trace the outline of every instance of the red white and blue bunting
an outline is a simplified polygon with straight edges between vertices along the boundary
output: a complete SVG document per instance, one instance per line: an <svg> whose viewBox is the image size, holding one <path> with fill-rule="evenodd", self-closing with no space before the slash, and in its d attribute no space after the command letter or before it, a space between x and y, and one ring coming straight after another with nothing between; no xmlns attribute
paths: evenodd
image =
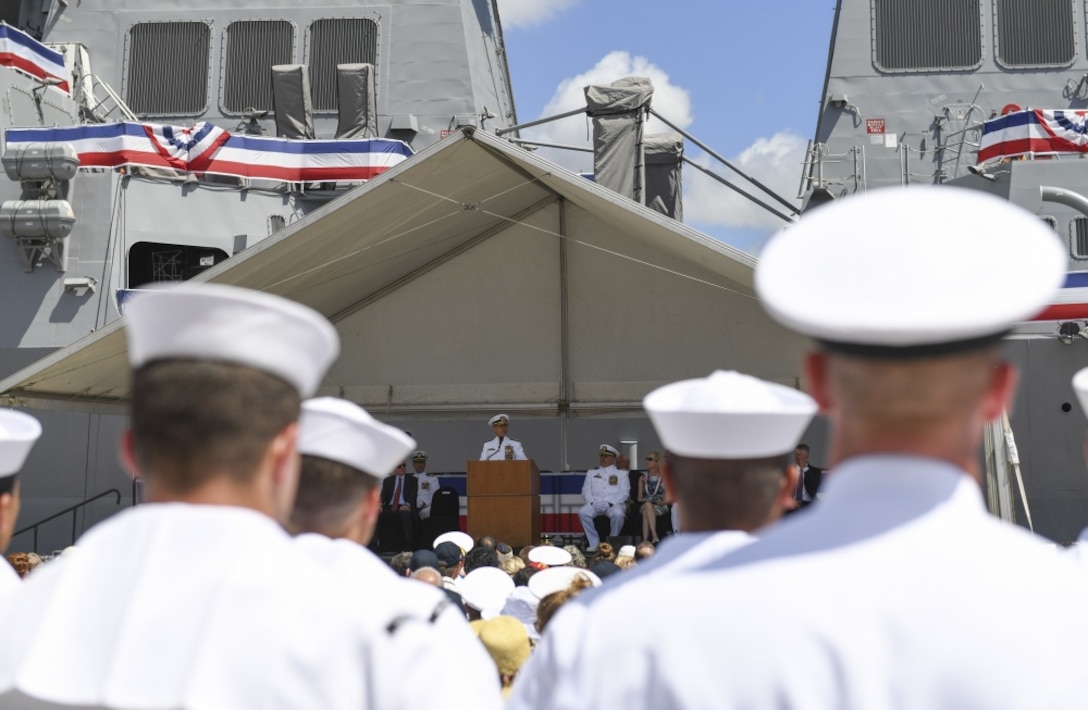
<svg viewBox="0 0 1088 710"><path fill-rule="evenodd" d="M1080 320L1088 319L1088 272L1082 271L1068 272L1064 285L1044 311L1030 320L1036 321L1057 321Z"/></svg>
<svg viewBox="0 0 1088 710"><path fill-rule="evenodd" d="M1044 155L1088 153L1088 111L1078 110L1027 110L1012 112L988 121L984 125L977 159L980 164L1003 158L1010 158L1027 155Z"/></svg>
<svg viewBox="0 0 1088 710"><path fill-rule="evenodd" d="M145 123L123 123L37 129L8 129L5 134L5 151L16 151L33 143L67 143L73 146L79 158L81 168L114 168L138 166L289 182L352 182L369 180L411 156L414 152L402 141L383 139L323 140L298 140L237 135L205 121L189 128Z"/></svg>
<svg viewBox="0 0 1088 710"><path fill-rule="evenodd" d="M55 88L70 94L69 74L65 66L62 54L46 46L20 30L0 22L0 65L12 67L39 79L55 79L59 81Z"/></svg>

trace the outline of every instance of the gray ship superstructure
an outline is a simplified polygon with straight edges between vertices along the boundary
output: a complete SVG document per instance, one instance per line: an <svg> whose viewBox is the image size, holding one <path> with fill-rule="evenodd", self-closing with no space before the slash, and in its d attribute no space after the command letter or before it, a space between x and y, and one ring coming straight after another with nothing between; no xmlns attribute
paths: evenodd
<svg viewBox="0 0 1088 710"><path fill-rule="evenodd" d="M0 67L5 93L0 105L0 126L24 128L77 126L104 127L121 122L189 126L203 121L241 136L332 139L372 137L402 142L412 152L419 152L461 126L496 128L517 123L496 6L491 0L359 1L218 0L214 2L16 0L0 3L0 19L62 54L70 87L11 66ZM0 372L5 376L117 319L127 290L157 282L187 280L322 208L358 183L262 180L151 168L81 169L77 175L51 176L65 160L61 155L43 157L41 174L33 172L30 157L10 152L9 179L0 179L0 200L10 207L0 258L0 299L6 304L0 332ZM129 500L131 485L117 463L116 444L122 416L36 411L56 439L33 459L24 483L24 524L114 487ZM69 543L67 515L43 531L42 550ZM117 508L106 496L85 520L80 511L79 529Z"/></svg>
<svg viewBox="0 0 1088 710"><path fill-rule="evenodd" d="M347 398L414 434L435 472L461 473L490 433L485 422L498 411L511 414L513 431L547 476L541 505L547 533L579 534L571 502L602 441L618 446L633 460L660 445L641 407L642 396L661 384L726 368L797 386L802 339L778 326L761 309L753 291L754 258L681 224L681 162L708 170L683 156L686 138L739 174L739 170L682 131L645 136L654 87L636 76L585 90L596 146L592 181L537 156L533 142L520 137L496 0L320 1L309 6L277 0L178 3L174 0L0 1L0 14L13 29L0 32L0 73L9 87L0 108L7 182L0 181L0 295L9 306L0 328L0 404L28 408L43 419L45 434L25 467L22 526L60 517L13 540L13 549L54 550L139 496L116 456L129 388L121 315L125 302L142 288L190 279L246 286L294 299L324 313L339 331L342 354L319 393ZM788 221L796 206L751 179L742 193ZM819 454L820 424L811 437Z"/></svg>
<svg viewBox="0 0 1088 710"><path fill-rule="evenodd" d="M809 146L800 193L808 208L880 187L910 185L956 185L986 190L1018 203L1050 224L1068 246L1070 275L1052 307L1033 322L1020 326L1007 341L1008 354L1021 366L1022 378L1010 427L1015 439L1007 478L991 478L988 493L991 509L1026 525L1029 511L1035 530L1057 541L1071 541L1088 522L1088 476L1083 455L1084 417L1069 385L1073 373L1088 365L1088 306L1088 221L1088 165L1081 145L1088 102L1088 7L1083 0L839 0L816 134ZM1014 472L1018 461L1029 509L1023 508ZM873 264L871 268L887 270L889 283L895 283L895 264ZM1016 143L1032 133L1035 142Z"/></svg>

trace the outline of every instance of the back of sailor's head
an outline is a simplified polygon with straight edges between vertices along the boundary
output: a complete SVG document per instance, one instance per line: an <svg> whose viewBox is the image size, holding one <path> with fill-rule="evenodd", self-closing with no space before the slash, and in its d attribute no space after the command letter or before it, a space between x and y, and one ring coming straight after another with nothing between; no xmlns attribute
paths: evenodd
<svg viewBox="0 0 1088 710"><path fill-rule="evenodd" d="M774 237L761 256L756 275L756 287L765 310L784 325L818 341L818 351L806 360L807 385L823 407L864 427L857 438L870 440L882 430L902 442L981 414L992 417L1011 394L1013 376L1000 357L1000 339L1016 325L1040 313L1061 288L1067 263L1066 253L1055 233L1036 216L1007 202L979 192L946 187L881 190L820 207Z"/></svg>
<svg viewBox="0 0 1088 710"><path fill-rule="evenodd" d="M733 371L717 371L706 377L680 381L658 388L644 398L644 406L668 454L666 461L668 482L684 514L686 530L724 529L753 530L773 520L782 512L774 507L787 479L788 454L792 452L818 408L812 398L796 389Z"/></svg>
<svg viewBox="0 0 1088 710"><path fill-rule="evenodd" d="M349 525L359 525L360 507L369 497L369 505L363 505L365 517L377 516L377 487L415 445L415 441L401 430L376 420L362 407L341 398L321 397L307 400L302 405L298 448L303 457L298 492L291 518L291 529L297 532L317 532L331 537L362 536L369 542L371 519L362 523L366 529L348 534Z"/></svg>
<svg viewBox="0 0 1088 710"><path fill-rule="evenodd" d="M242 483L251 479L272 441L299 418L301 398L312 395L340 349L337 334L329 322L312 309L276 296L228 286L188 284L177 288L148 291L130 300L125 315L129 359L133 369L132 406L133 449L141 472L157 488L175 493L190 491L213 477L225 476Z"/></svg>

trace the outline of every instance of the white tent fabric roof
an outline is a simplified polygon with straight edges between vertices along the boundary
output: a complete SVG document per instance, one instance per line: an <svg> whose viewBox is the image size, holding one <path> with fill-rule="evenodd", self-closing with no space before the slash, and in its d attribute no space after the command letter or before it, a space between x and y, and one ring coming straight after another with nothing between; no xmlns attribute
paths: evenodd
<svg viewBox="0 0 1088 710"><path fill-rule="evenodd" d="M803 339L777 326L762 310L752 293L753 258L485 132L465 129L201 275L197 279L254 288L288 297L319 310L335 324L343 341L342 355L323 383L322 393L343 396L384 413L443 412L464 414L497 408L545 414L563 411L604 412L638 409L642 395L661 383L728 367L791 385L796 384ZM0 391L9 402L43 408L115 409L126 402L129 387L122 322L117 321L0 382Z"/></svg>

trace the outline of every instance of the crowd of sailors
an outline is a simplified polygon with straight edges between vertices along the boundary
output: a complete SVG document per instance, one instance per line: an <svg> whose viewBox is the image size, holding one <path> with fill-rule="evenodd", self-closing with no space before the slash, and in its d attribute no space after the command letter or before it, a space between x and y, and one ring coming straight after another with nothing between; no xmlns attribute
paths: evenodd
<svg viewBox="0 0 1088 710"><path fill-rule="evenodd" d="M682 533L616 556L608 543L591 540L593 552L547 545L524 550L455 532L386 563L367 549L384 507L408 499L394 474L418 447L410 436L344 399L312 396L339 350L336 330L319 313L271 295L204 283L142 294L126 310L128 354L132 368L131 423L120 448L125 465L144 480L149 502L116 515L90 529L73 549L20 578L0 568L0 708L250 708L613 708L1082 708L1088 705L1088 571L1078 559L986 513L974 465L984 425L1012 405L1017 373L1001 356L1000 341L1013 325L1041 311L1063 281L1067 256L1051 230L1034 216L988 195L949 188L879 190L811 211L768 243L755 274L761 304L778 322L814 340L803 366L806 393L730 370L673 383L647 394L643 404L665 450L654 463L665 493L648 506L677 502ZM0 413L0 551L7 545L18 513L19 469L41 431L33 416L5 410ZM832 476L818 504L784 517L804 499L808 476L796 465L799 440L817 410L829 417ZM583 489L588 513L609 517L608 470ZM480 458L525 456L502 432L484 446ZM616 451L601 447L602 469L612 468ZM824 275L819 285L796 275L814 271ZM1077 378L1078 394L1088 408L1088 388Z"/></svg>

